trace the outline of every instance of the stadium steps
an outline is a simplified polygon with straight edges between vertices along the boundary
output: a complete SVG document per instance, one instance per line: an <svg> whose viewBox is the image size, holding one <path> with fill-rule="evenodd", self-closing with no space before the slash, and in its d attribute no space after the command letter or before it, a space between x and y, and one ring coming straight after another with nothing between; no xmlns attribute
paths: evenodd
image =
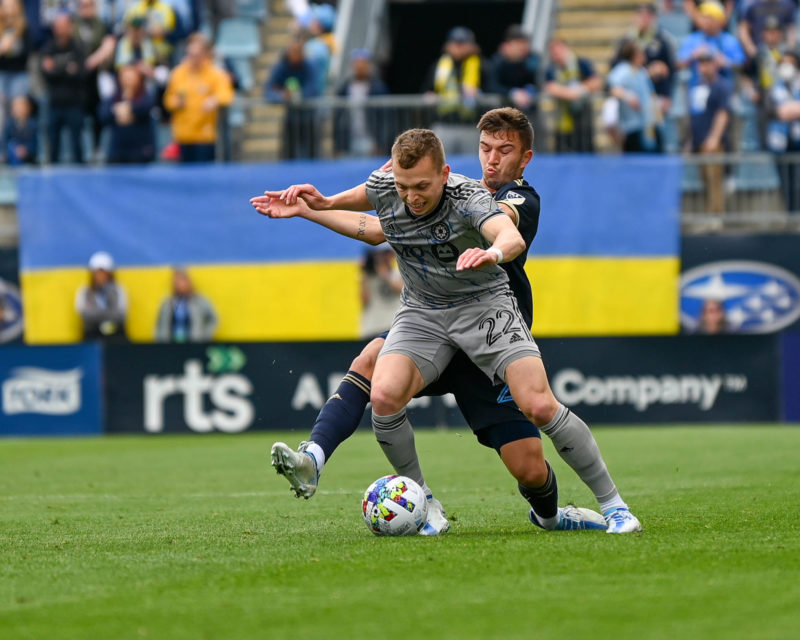
<svg viewBox="0 0 800 640"><path fill-rule="evenodd" d="M634 11L642 2L633 0L560 0L555 32L556 36L564 39L577 55L589 59L599 74L605 76L609 70L609 63L614 54L615 44L631 29ZM595 113L595 141L597 150L608 150L611 146L611 139L604 133L599 120L602 101L597 99Z"/></svg>
<svg viewBox="0 0 800 640"><path fill-rule="evenodd" d="M0 247L13 247L18 245L18 221L15 204L10 204L2 203L0 206Z"/></svg>
<svg viewBox="0 0 800 640"><path fill-rule="evenodd" d="M284 0L270 0L269 5L269 19L263 22L260 29L261 53L254 59L253 70L254 83L250 96L254 104L249 107L238 156L240 160L252 162L272 161L280 159L282 129L285 109L282 105L262 104L257 103L263 96L264 86L275 64L290 40L293 18L285 6Z"/></svg>

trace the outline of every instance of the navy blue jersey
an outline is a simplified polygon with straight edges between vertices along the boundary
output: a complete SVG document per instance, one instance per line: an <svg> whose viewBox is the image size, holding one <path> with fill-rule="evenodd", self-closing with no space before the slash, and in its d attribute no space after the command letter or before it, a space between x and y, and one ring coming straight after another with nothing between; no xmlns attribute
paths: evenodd
<svg viewBox="0 0 800 640"><path fill-rule="evenodd" d="M526 249L515 260L499 265L508 272L509 284L518 302L520 311L531 327L533 318L533 305L531 285L524 268L528 251L537 233L540 213L540 197L536 190L523 179L519 179L502 186L494 195L495 202L504 204L516 212L518 229L526 244Z"/></svg>

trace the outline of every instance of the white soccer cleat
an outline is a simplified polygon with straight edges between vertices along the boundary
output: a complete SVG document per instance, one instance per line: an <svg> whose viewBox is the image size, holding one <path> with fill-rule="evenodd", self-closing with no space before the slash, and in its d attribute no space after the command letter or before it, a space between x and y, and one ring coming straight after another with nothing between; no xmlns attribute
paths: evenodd
<svg viewBox="0 0 800 640"><path fill-rule="evenodd" d="M427 521L419 533L419 535L434 536L445 533L449 530L450 526L449 522L446 518L444 509L440 502L430 494L427 498L428 507L427 514Z"/></svg>
<svg viewBox="0 0 800 640"><path fill-rule="evenodd" d="M271 449L271 463L278 473L285 476L294 492L296 497L303 497L307 499L313 496L317 488L318 482L318 475L315 461L311 454L304 452L308 444L302 441L296 453L283 442L276 442Z"/></svg>
<svg viewBox="0 0 800 640"><path fill-rule="evenodd" d="M604 517L607 524L607 533L616 534L620 534L638 532L642 532L642 526L638 519L626 508L614 508L604 513Z"/></svg>
<svg viewBox="0 0 800 640"><path fill-rule="evenodd" d="M601 514L589 509L568 505L565 507L559 508L557 513L558 517L558 521L556 525L552 530L586 530L607 531L607 523ZM540 528L544 528L535 515L533 509L529 510L529 518L532 523Z"/></svg>
<svg viewBox="0 0 800 640"><path fill-rule="evenodd" d="M590 509L577 507L570 505L559 509L559 522L554 530L607 530L607 524L604 518L601 514Z"/></svg>

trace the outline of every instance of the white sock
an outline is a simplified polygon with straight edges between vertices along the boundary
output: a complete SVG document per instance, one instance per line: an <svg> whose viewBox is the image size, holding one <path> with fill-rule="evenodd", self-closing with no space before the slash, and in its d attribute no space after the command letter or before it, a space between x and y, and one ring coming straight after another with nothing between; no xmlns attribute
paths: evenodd
<svg viewBox="0 0 800 640"><path fill-rule="evenodd" d="M321 473L325 463L325 454L323 450L319 445L312 441L306 446L305 452L311 454L317 469L318 477Z"/></svg>
<svg viewBox="0 0 800 640"><path fill-rule="evenodd" d="M609 499L603 501L599 503L601 511L604 514L611 509L622 508L628 509L628 505L623 501L619 493L618 492Z"/></svg>
<svg viewBox="0 0 800 640"><path fill-rule="evenodd" d="M533 515L539 523L543 529L552 531L556 528L560 520L560 509L558 510L555 516L544 518L540 516L534 511L532 511Z"/></svg>

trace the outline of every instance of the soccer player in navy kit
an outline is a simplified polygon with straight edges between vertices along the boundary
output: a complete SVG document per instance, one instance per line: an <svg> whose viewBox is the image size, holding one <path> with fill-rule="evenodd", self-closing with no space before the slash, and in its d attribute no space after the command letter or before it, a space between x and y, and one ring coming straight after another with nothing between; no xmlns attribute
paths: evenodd
<svg viewBox="0 0 800 640"><path fill-rule="evenodd" d="M423 391L423 395L453 392L461 409L482 444L496 449L520 484L520 489L531 505L531 521L546 528L595 528L590 511L568 508L554 512L555 479L542 454L537 466L530 456L531 448L515 446L523 455L508 455L509 445L540 436L537 429L517 409L501 386L492 386L485 374L460 351L434 384ZM484 185L492 191L500 207L517 225L528 248L538 228L539 196L520 176L532 155L532 130L526 117L515 109L497 109L486 113L479 126L481 133L480 152ZM273 465L288 478L297 495L312 496L323 463L338 445L354 431L366 406L374 361L383 341L379 338L370 343L356 359L341 386L321 412L308 443L297 454L279 442L272 448ZM553 398L542 367L543 387L537 422L554 441L560 454L592 489L607 514L602 528L616 534L641 529L616 490L587 426ZM349 236L365 240L375 229L375 217L349 212L350 218L314 211L301 203L302 212L288 208L300 195L314 208L353 205L352 190L328 200L307 184L253 199L259 212L276 217L300 215ZM378 438L398 471L424 483L413 445L413 433L393 433L395 424L385 429L375 426ZM524 270L526 251L504 266L526 325L532 321L531 288ZM442 512L438 521L435 508L429 534L447 530L447 523ZM378 189L382 183L397 178L372 175L369 181ZM443 243L434 245L434 252L450 252L441 229ZM398 464L391 456L405 450ZM514 334L511 339L523 340L525 336ZM438 230L434 224L433 235L436 244ZM306 469L313 458L318 464ZM379 243L383 233L372 238ZM465 184L454 188L471 189Z"/></svg>

